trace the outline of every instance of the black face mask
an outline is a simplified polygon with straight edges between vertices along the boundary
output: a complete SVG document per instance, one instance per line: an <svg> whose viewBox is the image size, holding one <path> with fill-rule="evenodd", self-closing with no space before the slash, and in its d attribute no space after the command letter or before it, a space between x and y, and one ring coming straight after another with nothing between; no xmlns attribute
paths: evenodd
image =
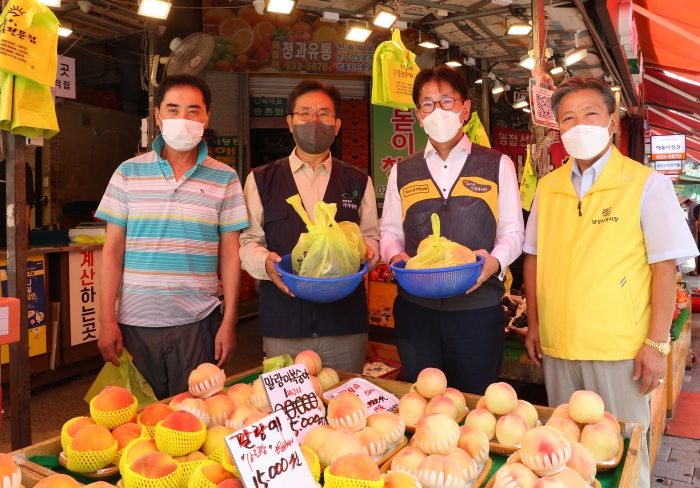
<svg viewBox="0 0 700 488"><path fill-rule="evenodd" d="M300 125L293 125L293 135L296 143L305 153L316 155L323 154L328 151L335 138L335 124L329 125L316 120L311 121Z"/></svg>

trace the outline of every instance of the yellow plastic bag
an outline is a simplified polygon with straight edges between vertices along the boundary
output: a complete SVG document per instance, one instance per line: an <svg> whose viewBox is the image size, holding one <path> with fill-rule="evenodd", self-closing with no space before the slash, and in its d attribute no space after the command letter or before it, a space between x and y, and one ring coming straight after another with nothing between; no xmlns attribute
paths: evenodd
<svg viewBox="0 0 700 488"><path fill-rule="evenodd" d="M469 139L472 143L476 143L484 147L491 147L489 139L476 111L473 111L467 124L464 126L463 131L468 135Z"/></svg>
<svg viewBox="0 0 700 488"><path fill-rule="evenodd" d="M440 236L440 221L438 215L434 213L431 218L433 234L422 240L417 249L417 254L406 263L405 269L424 269L445 268L465 265L476 262L476 257L472 251L466 247Z"/></svg>
<svg viewBox="0 0 700 488"><path fill-rule="evenodd" d="M300 276L316 278L336 278L350 275L358 272L360 266L366 259L366 249L363 237L357 224L350 222L336 222L335 217L337 210L336 204L330 204L320 201L316 203L314 210L314 222L310 221L299 194L288 198L287 202L292 205L304 222L309 232L301 235L297 244L292 251L292 268L294 273Z"/></svg>
<svg viewBox="0 0 700 488"><path fill-rule="evenodd" d="M56 115L54 102L49 87L31 80L0 71L0 129L8 131L15 135L20 135L31 138L42 136L47 139L52 137L60 131ZM0 66L3 61L0 56Z"/></svg>
<svg viewBox="0 0 700 488"><path fill-rule="evenodd" d="M521 207L525 210L529 212L531 209L534 198L538 180L535 174L531 162L530 151L528 148L527 153L526 162L524 168L520 188Z"/></svg>
<svg viewBox="0 0 700 488"><path fill-rule="evenodd" d="M115 366L111 363L106 363L87 393L84 399L88 403L96 396L107 386L119 386L129 390L134 397L138 400L138 408L142 408L158 401L152 389L133 364L132 360L133 358L124 348L122 354L118 359L120 363L119 367Z"/></svg>
<svg viewBox="0 0 700 488"><path fill-rule="evenodd" d="M10 0L0 16L0 70L50 87L55 85L58 58L57 51L59 21L50 9L45 5L36 0Z"/></svg>
<svg viewBox="0 0 700 488"><path fill-rule="evenodd" d="M395 29L392 34L392 40L381 43L375 51L373 65L372 104L381 105L404 110L415 107L412 97L412 91L415 78L420 71L415 61L416 55L407 49L402 42L399 29Z"/></svg>
<svg viewBox="0 0 700 488"><path fill-rule="evenodd" d="M266 359L263 362L263 373L266 373L275 370L290 366L294 364L292 357L288 354L284 355Z"/></svg>

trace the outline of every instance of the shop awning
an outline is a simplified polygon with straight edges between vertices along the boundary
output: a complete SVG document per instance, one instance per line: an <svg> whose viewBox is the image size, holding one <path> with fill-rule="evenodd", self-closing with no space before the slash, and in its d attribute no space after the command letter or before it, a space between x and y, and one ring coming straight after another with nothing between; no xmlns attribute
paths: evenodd
<svg viewBox="0 0 700 488"><path fill-rule="evenodd" d="M635 20L645 66L672 71L679 74L690 75L700 75L700 19L697 0L635 0Z"/></svg>
<svg viewBox="0 0 700 488"><path fill-rule="evenodd" d="M653 70L647 70L644 75L644 92L646 101L664 107L686 112L692 112L700 116L700 86L695 85L669 77L661 71Z"/></svg>

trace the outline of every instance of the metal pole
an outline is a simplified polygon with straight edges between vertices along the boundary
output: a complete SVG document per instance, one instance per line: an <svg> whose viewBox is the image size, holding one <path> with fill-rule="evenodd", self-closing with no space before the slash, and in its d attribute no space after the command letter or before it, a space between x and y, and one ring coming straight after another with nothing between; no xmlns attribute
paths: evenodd
<svg viewBox="0 0 700 488"><path fill-rule="evenodd" d="M536 61L536 67L545 68L546 60L542 59L543 52L546 47L546 43L544 5L544 0L531 0L531 5L533 45L533 56ZM540 126L533 125L533 132L534 142L539 146L545 135L545 128Z"/></svg>
<svg viewBox="0 0 700 488"><path fill-rule="evenodd" d="M149 62L148 66L149 72L147 78L149 79L148 94L149 105L148 112L148 149L151 150L153 141L156 133L156 125L154 111L154 100L155 88L152 82L150 82L152 70L158 68L153 66L156 52L156 46L155 19L149 19L148 24L148 40Z"/></svg>
<svg viewBox="0 0 700 488"><path fill-rule="evenodd" d="M615 145L618 150L620 149L621 135L621 125L614 134L613 140ZM621 101L621 91L614 91L616 103L615 113L619 115L620 111Z"/></svg>
<svg viewBox="0 0 700 488"><path fill-rule="evenodd" d="M27 300L27 243L25 145L25 137L6 132L7 142L6 177L7 261L8 287L8 296L20 299L20 342L10 344L9 349L11 428L11 446L13 451L31 445L30 396L29 347L26 320L28 311Z"/></svg>
<svg viewBox="0 0 700 488"><path fill-rule="evenodd" d="M490 138L490 100L489 79L488 75L489 69L489 60L481 58L482 88L482 124L488 137Z"/></svg>

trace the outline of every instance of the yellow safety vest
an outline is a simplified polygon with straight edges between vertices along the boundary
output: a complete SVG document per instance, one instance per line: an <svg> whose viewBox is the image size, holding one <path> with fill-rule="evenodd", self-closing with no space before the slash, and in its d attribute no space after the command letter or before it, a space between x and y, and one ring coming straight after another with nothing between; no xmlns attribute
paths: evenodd
<svg viewBox="0 0 700 488"><path fill-rule="evenodd" d="M580 202L571 179L571 166L567 164L542 178L538 186L537 287L540 339L543 352L548 356L571 360L632 360L647 337L651 314L651 269L649 265L640 221L642 196L645 183L652 170L622 155L614 146L612 153L600 176Z"/></svg>

